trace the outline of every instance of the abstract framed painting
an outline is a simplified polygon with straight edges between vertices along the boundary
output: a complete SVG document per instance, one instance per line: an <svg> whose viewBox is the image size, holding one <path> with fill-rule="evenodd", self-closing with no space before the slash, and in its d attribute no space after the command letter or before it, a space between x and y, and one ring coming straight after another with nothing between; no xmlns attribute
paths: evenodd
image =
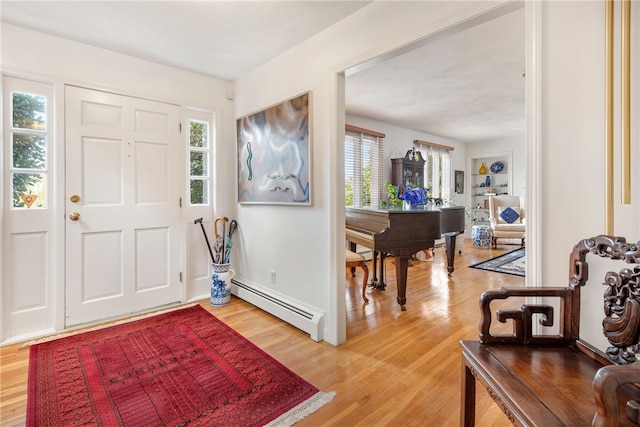
<svg viewBox="0 0 640 427"><path fill-rule="evenodd" d="M237 119L238 187L238 202L242 204L266 204L311 205L311 90L302 94L262 110Z"/></svg>

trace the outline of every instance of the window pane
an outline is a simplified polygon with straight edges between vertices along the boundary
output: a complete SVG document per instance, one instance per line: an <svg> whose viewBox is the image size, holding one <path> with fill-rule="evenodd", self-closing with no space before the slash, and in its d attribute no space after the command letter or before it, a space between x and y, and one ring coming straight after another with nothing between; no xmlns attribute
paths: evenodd
<svg viewBox="0 0 640 427"><path fill-rule="evenodd" d="M190 120L190 146L193 147L204 148L208 147L208 123L204 122Z"/></svg>
<svg viewBox="0 0 640 427"><path fill-rule="evenodd" d="M44 169L46 165L46 138L44 135L23 133L13 133L13 146L12 150L13 158L13 168L34 169Z"/></svg>
<svg viewBox="0 0 640 427"><path fill-rule="evenodd" d="M380 207L382 191L384 189L382 145L383 141L380 137L354 132L346 132L345 137L345 205L357 207Z"/></svg>
<svg viewBox="0 0 640 427"><path fill-rule="evenodd" d="M13 173L12 176L13 208L46 208L46 174L30 173Z"/></svg>
<svg viewBox="0 0 640 427"><path fill-rule="evenodd" d="M206 152L196 151L190 151L190 176L204 176L208 175L207 159L208 157Z"/></svg>
<svg viewBox="0 0 640 427"><path fill-rule="evenodd" d="M18 128L36 130L46 130L46 116L45 111L46 97L40 95L36 95L23 93L13 93L12 105L13 117L13 127Z"/></svg>
<svg viewBox="0 0 640 427"><path fill-rule="evenodd" d="M361 167L362 167L361 173L362 185L362 206L366 207L370 207L372 202L371 191L371 172L372 148L370 144L365 141L363 144L362 151Z"/></svg>
<svg viewBox="0 0 640 427"><path fill-rule="evenodd" d="M208 204L208 180L191 179L190 184L190 203L193 205L200 205Z"/></svg>
<svg viewBox="0 0 640 427"><path fill-rule="evenodd" d="M443 199L443 201L448 201L451 195L451 161L449 151L429 148L427 149L418 149L425 159L425 186L429 196L438 199Z"/></svg>

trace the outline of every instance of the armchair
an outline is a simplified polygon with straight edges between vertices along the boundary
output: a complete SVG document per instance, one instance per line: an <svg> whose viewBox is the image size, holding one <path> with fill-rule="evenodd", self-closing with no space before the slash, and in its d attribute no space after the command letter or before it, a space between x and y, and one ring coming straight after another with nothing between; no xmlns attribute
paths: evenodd
<svg viewBox="0 0 640 427"><path fill-rule="evenodd" d="M521 246L525 246L525 232L526 222L524 204L524 198L516 196L504 195L489 197L489 219L491 231L491 239L493 248L497 247L497 239L502 238L521 239Z"/></svg>

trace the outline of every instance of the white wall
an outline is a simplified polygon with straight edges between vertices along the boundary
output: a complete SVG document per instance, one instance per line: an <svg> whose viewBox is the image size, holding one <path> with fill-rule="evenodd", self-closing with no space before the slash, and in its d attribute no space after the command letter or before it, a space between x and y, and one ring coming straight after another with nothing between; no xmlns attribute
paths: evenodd
<svg viewBox="0 0 640 427"><path fill-rule="evenodd" d="M342 22L269 62L236 82L234 111L226 97L226 83L6 25L2 27L2 66L4 72L27 74L48 79L58 86L67 81L90 85L219 112L216 176L216 214L238 217L240 226L235 267L239 275L269 288L271 269L278 273L278 291L325 311L326 319L325 340L336 344L345 340L344 309L344 271L342 255L344 224L342 150L344 115L342 103L344 78L336 75L343 70L407 44L499 4L486 2L374 2ZM544 1L541 6L541 50L540 65L541 73L541 105L539 158L527 158L527 171L540 170L540 187L534 186L535 197L529 197L528 208L539 212L538 237L528 242L529 251L538 251L542 286L567 285L568 254L576 240L604 232L604 74L604 7L602 2L580 1ZM247 205L235 206L236 195L234 119L308 90L313 90L312 150L313 162L313 207ZM620 206L616 201L616 232L634 240L639 238L639 178L634 169L632 206ZM634 128L634 165L639 163L637 113ZM637 112L639 93L636 84L633 97ZM590 289L600 296L602 289L593 283ZM602 317L599 306L595 319ZM411 294L407 306L411 310Z"/></svg>
<svg viewBox="0 0 640 427"><path fill-rule="evenodd" d="M330 28L236 81L236 118L309 90L313 91L312 143L313 147L313 207L245 205L239 206L237 215L244 228L246 239L237 269L245 279L269 287L269 270L278 270L277 291L325 311L325 340L337 344L345 340L344 301L344 179L343 174L344 106L339 100L344 97L344 77L336 77L337 73L374 57L404 46L420 38L470 17L500 3L478 2L375 2ZM407 309L411 309L411 297L409 293ZM272 246L273 242L280 242L275 251Z"/></svg>
<svg viewBox="0 0 640 427"><path fill-rule="evenodd" d="M450 152L452 163L452 183L453 181L453 171L458 170L465 171L467 180L471 178L471 174L476 171L467 170L467 157L492 153L512 152L513 160L511 167L513 171L513 184L511 190L512 194L518 196L525 196L526 192L526 137L524 133L519 137L513 136L501 140L468 144L435 135L399 127L382 122L347 114L346 123L380 132L386 135L384 143L384 176L386 180L391 180L391 159L404 156L413 145L413 140L418 139L454 147L454 150ZM452 202L460 205L471 206L469 194L463 194L459 195L453 194ZM471 237L468 233L463 237Z"/></svg>
<svg viewBox="0 0 640 427"><path fill-rule="evenodd" d="M603 2L577 1L549 1L542 4L542 122L540 166L542 170L539 208L541 213L539 250L541 254L542 282L545 286L566 285L568 281L568 259L571 247L581 239L605 233L605 151L604 56L605 12ZM620 120L616 117L615 188L614 206L615 214L614 234L621 235L634 242L640 240L639 213L640 189L637 168L632 171L632 205L620 204ZM604 289L594 272L592 279L583 293L581 334L592 342L602 340L603 296ZM632 165L639 165L638 107L640 99L638 58L634 63L632 89L633 109ZM633 9L634 40L637 44L640 24L640 4L634 0ZM634 45L631 52L637 52L640 46Z"/></svg>
<svg viewBox="0 0 640 427"><path fill-rule="evenodd" d="M184 115L187 108L205 112L217 121L214 125L216 140L213 184L217 187L214 203L215 211L210 207L197 211L188 207L183 209L183 228L190 243L183 243L183 255L188 245L192 256L197 253L208 267L207 251L201 232L192 222L197 215L210 219L214 213L232 213L235 202L234 185L235 132L233 120L232 102L227 98L233 87L227 82L142 60L3 23L1 30L1 70L3 74L42 81L52 85L54 89L55 140L53 144L55 161L51 168L52 177L55 182L50 211L52 224L50 232L54 235L53 246L45 249L55 277L49 278L51 297L47 303L53 319L39 325L39 330L30 331L35 335L47 331L63 328L64 322L64 163L64 84L71 84L180 105ZM210 280L205 285L185 290L184 295L187 299L202 298L208 296ZM10 325L3 321L3 337L11 336ZM4 268L0 287L17 285L7 281ZM5 207L4 196L0 202L0 213ZM187 263L183 258L184 273L188 276ZM12 230L0 229L3 237ZM6 250L1 256L4 263L7 259Z"/></svg>
<svg viewBox="0 0 640 427"><path fill-rule="evenodd" d="M452 165L452 183L453 181L453 170L465 170L466 164L466 144L450 139L410 129L398 127L390 124L353 115L346 114L346 123L360 127L383 133L385 134L384 145L384 179L391 181L391 159L404 157L407 151L413 147L413 141L417 139L420 140L450 146L454 148L450 153Z"/></svg>
<svg viewBox="0 0 640 427"><path fill-rule="evenodd" d="M238 215L250 228L253 239L268 241L290 233L314 244L298 243L294 236L282 250L283 260L277 267L291 270L293 279L280 283L280 290L328 312L326 338L331 342L342 342L342 332L339 291L344 275L339 252L342 244L342 174L340 170L342 113L340 79L332 80L334 73L409 42L471 14L469 7L489 7L488 2L418 2L399 5L392 2L376 2L307 42L268 63L236 82L236 116L242 115L309 89L314 90L314 206L310 208L288 208L264 207L239 210ZM529 249L540 254L535 260L541 272L539 285L567 285L568 253L577 240L604 232L603 92L604 8L602 2L576 1L541 2L540 55L529 66L528 78L541 78L539 145L532 148L526 162L527 174L513 186L518 190L527 185L526 177L532 170L540 181L531 186L535 197L528 197L527 208L536 210L533 239L529 241ZM247 246L251 268L242 271L259 282L265 283L268 269L274 258ZM633 207L618 208L618 228L630 234L630 239L638 239L638 203L635 197ZM637 175L634 175L634 196L638 196ZM541 76L536 76L532 70L540 66ZM261 218L266 226L257 226ZM516 164L524 165L520 157Z"/></svg>
<svg viewBox="0 0 640 427"><path fill-rule="evenodd" d="M466 155L469 157L491 153L501 153L512 152L512 165L508 165L512 173L512 177L513 181L510 190L511 194L515 196L526 196L526 168L527 164L526 135L524 134L519 137L511 137L496 141L482 142L467 144ZM470 174L478 171L466 171Z"/></svg>

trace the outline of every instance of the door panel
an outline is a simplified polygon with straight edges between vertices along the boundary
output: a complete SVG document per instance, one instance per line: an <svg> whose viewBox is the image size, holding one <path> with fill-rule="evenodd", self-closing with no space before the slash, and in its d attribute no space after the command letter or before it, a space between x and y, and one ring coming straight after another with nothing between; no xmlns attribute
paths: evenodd
<svg viewBox="0 0 640 427"><path fill-rule="evenodd" d="M66 188L66 277L66 317L68 326L139 311L180 300L180 201L184 171L183 151L178 129L179 107L167 104L74 87L66 87ZM70 218L72 212L80 213L76 222ZM79 195L79 201L73 203L71 195Z"/></svg>
<svg viewBox="0 0 640 427"><path fill-rule="evenodd" d="M167 146L163 145L143 142L137 142L136 145L136 202L138 205L143 204L161 204L166 205L169 201L169 189L167 180L168 176L169 162Z"/></svg>
<svg viewBox="0 0 640 427"><path fill-rule="evenodd" d="M106 205L121 205L123 200L122 191L123 191L122 148L123 141L91 137L83 137L81 151L84 156L81 160L82 192L85 206Z"/></svg>
<svg viewBox="0 0 640 427"><path fill-rule="evenodd" d="M122 234L119 230L111 232L98 232L92 233L88 232L82 234L82 246L79 253L83 254L80 267L83 275L82 280L82 290L80 301L84 303L115 297L122 296L123 288L121 273L122 269L121 263L122 257Z"/></svg>
<svg viewBox="0 0 640 427"><path fill-rule="evenodd" d="M170 286L170 279L168 270L170 251L169 244L170 238L170 230L165 227L161 228L136 230L136 237L135 246L136 254L135 258L136 262L136 291L147 291Z"/></svg>

